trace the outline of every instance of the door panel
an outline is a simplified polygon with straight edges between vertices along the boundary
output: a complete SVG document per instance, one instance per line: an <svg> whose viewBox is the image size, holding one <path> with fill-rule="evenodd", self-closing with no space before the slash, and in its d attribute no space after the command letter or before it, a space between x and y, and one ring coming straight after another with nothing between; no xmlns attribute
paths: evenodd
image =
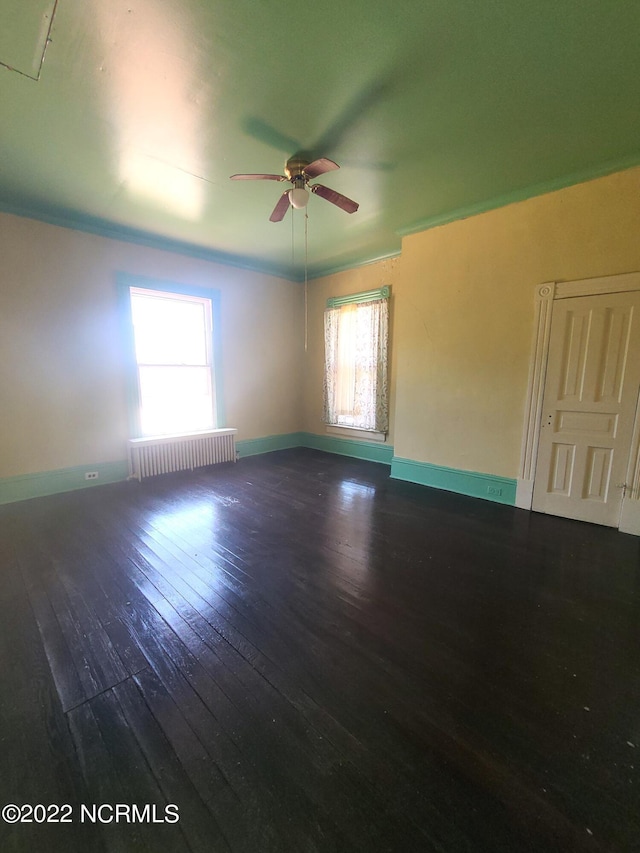
<svg viewBox="0 0 640 853"><path fill-rule="evenodd" d="M552 446L552 456L548 489L549 493L567 496L570 494L575 462L575 445L555 443Z"/></svg>
<svg viewBox="0 0 640 853"><path fill-rule="evenodd" d="M564 326L564 337L562 351L562 378L557 399L565 403L580 402L582 395L586 365L587 349L589 330L589 314L567 311Z"/></svg>
<svg viewBox="0 0 640 853"><path fill-rule="evenodd" d="M629 292L561 299L554 305L533 500L533 510L614 526L618 526L630 452L640 377L640 292Z"/></svg>
<svg viewBox="0 0 640 853"><path fill-rule="evenodd" d="M605 327L603 337L603 356L600 362L600 374L597 387L596 398L598 402L620 403L622 399L623 381L629 341L629 325L631 321L632 311L626 312L618 312L608 309L605 313Z"/></svg>

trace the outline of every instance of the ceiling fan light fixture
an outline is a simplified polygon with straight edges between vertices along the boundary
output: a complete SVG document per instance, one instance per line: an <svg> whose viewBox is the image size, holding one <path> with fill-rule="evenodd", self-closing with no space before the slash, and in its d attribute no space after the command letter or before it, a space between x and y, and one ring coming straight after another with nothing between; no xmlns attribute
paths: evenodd
<svg viewBox="0 0 640 853"><path fill-rule="evenodd" d="M297 209L301 209L307 206L309 198L309 193L307 189L303 187L295 187L289 191L289 198L292 206Z"/></svg>

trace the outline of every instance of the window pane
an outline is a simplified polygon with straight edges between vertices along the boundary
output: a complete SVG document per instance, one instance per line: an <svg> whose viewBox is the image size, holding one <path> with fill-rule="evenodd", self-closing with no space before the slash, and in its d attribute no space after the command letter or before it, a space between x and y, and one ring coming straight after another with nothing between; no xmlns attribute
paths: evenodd
<svg viewBox="0 0 640 853"><path fill-rule="evenodd" d="M139 372L142 434L153 435L209 429L214 428L211 374L209 367L169 367L141 366Z"/></svg>
<svg viewBox="0 0 640 853"><path fill-rule="evenodd" d="M387 364L388 329L388 301L384 299L363 303L356 303L328 309L325 313L325 370L324 393L324 419L326 423L382 432L388 431L388 403Z"/></svg>
<svg viewBox="0 0 640 853"><path fill-rule="evenodd" d="M357 316L358 306L354 305L342 308L338 317L337 360L336 391L336 410L339 418L353 415L355 404L357 339Z"/></svg>
<svg viewBox="0 0 640 853"><path fill-rule="evenodd" d="M147 295L131 293L131 303L135 337L136 359L139 364L168 364L205 365L207 361L207 352L205 306L204 302L192 301L178 297Z"/></svg>

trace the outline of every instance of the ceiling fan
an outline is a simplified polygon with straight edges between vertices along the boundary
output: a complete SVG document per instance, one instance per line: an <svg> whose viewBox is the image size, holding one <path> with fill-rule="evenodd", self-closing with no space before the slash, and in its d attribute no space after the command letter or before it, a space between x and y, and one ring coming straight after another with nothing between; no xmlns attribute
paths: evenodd
<svg viewBox="0 0 640 853"><path fill-rule="evenodd" d="M334 190L320 184L309 184L309 180L313 179L324 173L340 168L335 162L325 158L320 158L310 162L295 155L287 161L284 168L285 175L265 174L236 174L231 176L231 180L263 180L288 181L293 185L293 189L287 190L282 194L269 218L273 222L282 221L290 205L298 209L306 207L309 197L309 191L332 203L348 213L353 213L358 210L359 204Z"/></svg>

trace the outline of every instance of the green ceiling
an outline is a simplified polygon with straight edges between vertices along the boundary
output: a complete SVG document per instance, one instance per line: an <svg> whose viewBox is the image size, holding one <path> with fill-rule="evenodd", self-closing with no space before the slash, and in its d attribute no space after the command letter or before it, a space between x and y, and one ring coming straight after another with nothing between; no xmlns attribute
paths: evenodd
<svg viewBox="0 0 640 853"><path fill-rule="evenodd" d="M317 180L361 203L359 211L351 216L314 195L308 205L308 253L310 276L399 252L402 234L640 162L640 2L634 0L338 0L310 3L281 0L39 0L0 0L0 208L49 220L301 278L304 259L304 214L289 212L281 224L267 221L283 186L273 182L230 182L229 175L239 172L281 172L287 157L299 151L336 160L342 168Z"/></svg>

